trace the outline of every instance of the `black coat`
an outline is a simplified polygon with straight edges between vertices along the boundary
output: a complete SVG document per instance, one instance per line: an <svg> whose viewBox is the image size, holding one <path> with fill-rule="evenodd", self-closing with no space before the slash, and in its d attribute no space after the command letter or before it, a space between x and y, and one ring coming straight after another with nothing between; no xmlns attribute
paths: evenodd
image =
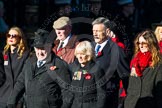
<svg viewBox="0 0 162 108"><path fill-rule="evenodd" d="M29 54L29 52L28 51L24 52L24 53L21 58L17 58L19 57L17 53L17 49L15 49L13 54L12 55L9 51L5 56L7 56L7 58L3 58L7 60L4 60L5 78L5 82L4 83L0 88L0 104L6 105L7 103L8 98L10 95L13 89L15 84L18 77L22 71L23 66Z"/></svg>
<svg viewBox="0 0 162 108"><path fill-rule="evenodd" d="M0 53L0 88L5 81L5 77L4 66L4 62L2 53Z"/></svg>
<svg viewBox="0 0 162 108"><path fill-rule="evenodd" d="M125 89L127 89L128 79L129 74L130 70L128 60L123 50L115 43L111 41L111 39L110 38L104 47L100 55L96 57L96 62L104 69L106 78L106 97L107 97L106 101L107 107L112 108L117 108L118 103L119 81L121 79L123 81Z"/></svg>
<svg viewBox="0 0 162 108"><path fill-rule="evenodd" d="M14 89L8 102L8 106L14 105L16 102L17 97L21 92L25 92L25 100L27 108L61 108L62 102L62 96L67 88L71 80L70 81L70 76L67 64L59 58L53 54L52 56L49 56L46 62L42 67L39 68L38 69L36 64L37 60L35 55L29 58L24 66L23 71L19 78L18 79L17 83L15 85ZM51 70L51 66L56 66L56 68L55 70Z"/></svg>
<svg viewBox="0 0 162 108"><path fill-rule="evenodd" d="M128 93L124 104L124 108L162 108L162 64L155 66L153 70L153 68L146 68L143 73L143 75L142 77L138 77L130 76L129 80Z"/></svg>
<svg viewBox="0 0 162 108"><path fill-rule="evenodd" d="M72 66L72 80L71 87L70 89L73 94L74 97L73 98L72 104L70 108L105 108L105 98L106 94L104 86L104 83L102 82L104 79L104 72L100 67L99 65L94 62L90 61L85 67L81 67L80 64ZM80 77L78 76L77 78L77 74L78 72L82 72L81 73L80 79L76 79ZM87 75L90 75L90 78L88 79L87 80Z"/></svg>

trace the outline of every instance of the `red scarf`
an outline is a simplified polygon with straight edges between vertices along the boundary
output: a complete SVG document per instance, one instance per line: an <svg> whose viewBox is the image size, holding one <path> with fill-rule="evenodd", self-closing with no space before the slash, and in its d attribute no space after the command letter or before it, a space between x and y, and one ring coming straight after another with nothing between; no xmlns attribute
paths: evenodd
<svg viewBox="0 0 162 108"><path fill-rule="evenodd" d="M152 57L150 52L144 52L146 53L138 52L136 56L132 59L130 66L130 68L134 67L136 71L137 76L141 77L143 74L144 69L147 67L151 66L152 61Z"/></svg>
<svg viewBox="0 0 162 108"><path fill-rule="evenodd" d="M160 50L161 55L162 53L162 41L160 41L159 44Z"/></svg>

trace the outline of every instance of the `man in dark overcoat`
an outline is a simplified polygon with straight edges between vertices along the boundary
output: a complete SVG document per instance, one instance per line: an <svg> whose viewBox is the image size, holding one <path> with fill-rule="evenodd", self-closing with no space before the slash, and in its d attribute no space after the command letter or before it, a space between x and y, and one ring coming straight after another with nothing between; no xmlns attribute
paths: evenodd
<svg viewBox="0 0 162 108"><path fill-rule="evenodd" d="M124 52L118 45L111 40L109 36L111 32L110 27L111 26L110 23L109 19L107 19L103 17L99 17L92 22L93 28L93 34L95 42L94 41L95 46L96 56L96 60L104 70L105 71L105 75L106 81L105 80L106 88L106 106L109 108L117 108L118 104L119 81L120 79L123 81L125 89L127 88L128 79L129 73L129 64Z"/></svg>
<svg viewBox="0 0 162 108"><path fill-rule="evenodd" d="M10 108L14 108L15 103L17 102L17 98L20 93L23 92L25 93L25 99L26 107L29 108L61 108L61 107L63 103L63 96L68 88L68 86L70 82L70 76L68 66L67 64L53 53L51 51L52 47L53 46L45 42L49 33L47 31L43 30L37 30L40 31L35 33L34 45L33 43L35 54L31 55L26 62L22 71L23 71L16 83L13 91L8 101L8 107Z"/></svg>

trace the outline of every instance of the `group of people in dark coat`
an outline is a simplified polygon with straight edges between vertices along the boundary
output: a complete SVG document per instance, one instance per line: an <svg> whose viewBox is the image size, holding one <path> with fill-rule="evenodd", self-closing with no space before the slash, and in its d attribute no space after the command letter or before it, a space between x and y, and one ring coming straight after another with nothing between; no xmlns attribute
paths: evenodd
<svg viewBox="0 0 162 108"><path fill-rule="evenodd" d="M5 71L2 65L0 77L5 78L1 82L0 92L4 90L1 88L7 87L3 93L6 100L0 97L0 107L3 108L21 108L25 106L28 108L108 108L118 108L119 88L119 81L122 80L124 88L128 91L124 107L137 108L149 106L149 108L161 108L162 98L160 92L162 88L161 83L162 79L161 62L162 61L156 37L152 31L146 30L140 33L135 41L136 51L131 62L131 66L129 66L129 61L122 48L112 41L111 36L110 38L111 32L110 26L111 22L109 19L102 17L97 18L92 22L93 40L78 40L75 37L75 43L71 44L68 42L76 36L71 33L71 20L67 17L61 17L55 21L53 27L57 35L56 39L54 43L49 43L48 38L49 34L46 30L38 29L35 33L34 41L32 45L35 53L29 54L28 48L26 47L23 35L17 28L12 28L7 35L7 44L4 49L3 56ZM15 70L10 72L7 67L11 64L10 68ZM153 80L148 83L148 82L149 78ZM15 63L19 63L18 67ZM138 95L133 95L138 92ZM17 68L21 66L21 69ZM128 78L130 82L128 83Z"/></svg>

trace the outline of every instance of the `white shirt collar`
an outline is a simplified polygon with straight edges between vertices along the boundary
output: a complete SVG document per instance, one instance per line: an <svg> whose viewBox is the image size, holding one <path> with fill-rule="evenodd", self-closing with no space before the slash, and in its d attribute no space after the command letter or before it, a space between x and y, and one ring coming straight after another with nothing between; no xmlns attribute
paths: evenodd
<svg viewBox="0 0 162 108"><path fill-rule="evenodd" d="M108 41L107 39L105 42L104 40L104 42L100 44L96 44L95 48L96 50L97 45L98 45L102 46L100 47L99 52L101 52Z"/></svg>
<svg viewBox="0 0 162 108"><path fill-rule="evenodd" d="M41 66L39 66L39 61L37 61L37 66L39 67L43 66L46 62L45 60L42 60L43 64L42 62Z"/></svg>
<svg viewBox="0 0 162 108"><path fill-rule="evenodd" d="M61 42L59 43L64 42L63 47L65 47L68 43L69 40L71 36L71 34L63 41L59 41Z"/></svg>

